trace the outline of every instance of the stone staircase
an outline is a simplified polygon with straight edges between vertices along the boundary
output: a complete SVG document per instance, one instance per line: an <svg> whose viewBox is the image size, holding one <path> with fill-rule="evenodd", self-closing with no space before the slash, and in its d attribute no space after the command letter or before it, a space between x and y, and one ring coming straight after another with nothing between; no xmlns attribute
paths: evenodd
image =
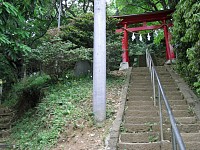
<svg viewBox="0 0 200 150"><path fill-rule="evenodd" d="M8 148L11 146L7 144L7 138L10 134L11 130L10 132L11 128L11 124L14 116L14 112L10 109L1 105L0 106L0 149Z"/></svg>
<svg viewBox="0 0 200 150"><path fill-rule="evenodd" d="M117 145L119 150L168 150L172 149L171 138L171 127L169 119L164 104L163 105L163 121L164 141L160 141L160 135L159 110L158 106L154 106L153 97L153 92L152 85L150 79L150 75L146 67L141 67L137 68L133 68L131 77L125 109L123 120L120 129L120 133L119 140ZM174 115L177 122L177 125L180 131L184 141L186 145L186 150L200 150L200 123L197 119L194 112L193 107L188 105L182 94L179 90L175 82L165 67L157 67L156 69L159 75L162 84Z"/></svg>

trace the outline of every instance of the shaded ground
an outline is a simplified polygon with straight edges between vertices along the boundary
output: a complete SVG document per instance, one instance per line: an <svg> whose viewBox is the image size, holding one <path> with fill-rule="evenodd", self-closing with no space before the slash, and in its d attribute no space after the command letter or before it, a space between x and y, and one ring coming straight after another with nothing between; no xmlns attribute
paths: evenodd
<svg viewBox="0 0 200 150"><path fill-rule="evenodd" d="M84 119L80 121L78 126L75 130L73 126L69 127L66 128L66 132L62 134L61 138L59 140L57 147L52 150L104 150L105 148L105 140L114 119L115 119L117 111L119 107L120 103L120 98L122 89L122 85L113 87L107 89L107 118L105 122L101 125L93 125L89 122L86 122ZM114 74L118 76L124 76L126 72L120 71L115 71L111 73ZM90 103L92 103L91 100ZM88 106L90 105L89 103Z"/></svg>

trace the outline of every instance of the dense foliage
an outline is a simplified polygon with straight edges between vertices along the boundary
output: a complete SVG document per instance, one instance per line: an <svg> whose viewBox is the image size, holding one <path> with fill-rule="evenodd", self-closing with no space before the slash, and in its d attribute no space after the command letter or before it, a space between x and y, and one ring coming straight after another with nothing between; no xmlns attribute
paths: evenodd
<svg viewBox="0 0 200 150"><path fill-rule="evenodd" d="M191 0L189 1L185 0L181 0L179 4L177 5L176 10L173 16L174 20L173 35L173 41L177 55L177 70L183 75L190 85L194 86L199 94L200 94L200 31L199 33L200 25L200 1L198 0Z"/></svg>
<svg viewBox="0 0 200 150"><path fill-rule="evenodd" d="M32 50L32 54L28 56L26 61L27 65L27 70L28 74L39 71L44 72L52 76L57 77L65 77L65 72L70 69L74 68L76 62L83 60L86 60L92 63L93 61L92 53L93 54L93 13L89 13L80 15L73 19L71 18L67 21L70 23L63 25L59 31L54 29L48 31L48 34L43 41L40 46ZM110 17L107 17L107 69L109 70L118 69L121 59L121 44L119 39L120 35L115 35L115 28L116 20Z"/></svg>
<svg viewBox="0 0 200 150"><path fill-rule="evenodd" d="M160 1L154 0L116 0L115 8L119 11L116 12L120 14L120 15L125 14L137 14L147 12L157 11L162 10L170 9L174 9L176 5L179 1L180 0L158 0Z"/></svg>

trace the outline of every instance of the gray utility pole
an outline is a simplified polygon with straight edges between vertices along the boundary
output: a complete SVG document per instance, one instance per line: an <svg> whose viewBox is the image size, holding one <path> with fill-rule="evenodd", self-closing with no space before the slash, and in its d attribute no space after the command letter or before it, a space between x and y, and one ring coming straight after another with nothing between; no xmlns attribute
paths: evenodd
<svg viewBox="0 0 200 150"><path fill-rule="evenodd" d="M60 22L61 18L60 20L61 16L61 6L62 2L61 1L63 0L60 0L60 2L58 12L59 12L58 17L58 29L60 29Z"/></svg>
<svg viewBox="0 0 200 150"><path fill-rule="evenodd" d="M106 1L104 0L95 0L94 3L94 43L93 62L93 111L95 119L96 122L99 123L103 122L106 118Z"/></svg>

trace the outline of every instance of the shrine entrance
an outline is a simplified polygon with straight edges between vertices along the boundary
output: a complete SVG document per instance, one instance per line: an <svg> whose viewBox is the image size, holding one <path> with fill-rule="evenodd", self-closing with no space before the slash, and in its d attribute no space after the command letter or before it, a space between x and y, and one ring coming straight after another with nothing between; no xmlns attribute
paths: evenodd
<svg viewBox="0 0 200 150"><path fill-rule="evenodd" d="M171 62L171 61L175 59L175 55L174 54L173 49L169 42L171 38L171 36L169 32L169 27L171 27L173 25L171 19L172 19L172 15L174 11L175 10L163 10L165 11L160 11L147 13L141 14L126 15L120 16L115 16L113 17L122 20L116 24L122 28L116 30L117 33L123 33L122 44L122 51L123 49L122 58L122 62L126 62L129 63L128 41L128 32L134 33L135 32L147 30L155 30L162 29L164 30L164 34L166 47L166 60ZM138 23L142 23L142 26L134 27L129 27L131 28L127 27L132 24L136 24ZM157 25L152 25L148 26L147 23L150 22L154 22L157 21L160 23Z"/></svg>

